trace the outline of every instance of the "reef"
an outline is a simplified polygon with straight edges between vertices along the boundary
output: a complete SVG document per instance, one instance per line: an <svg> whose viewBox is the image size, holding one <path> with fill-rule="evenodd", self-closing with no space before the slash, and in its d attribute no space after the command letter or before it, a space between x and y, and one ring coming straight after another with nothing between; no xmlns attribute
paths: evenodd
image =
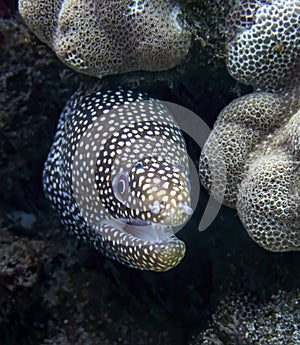
<svg viewBox="0 0 300 345"><path fill-rule="evenodd" d="M269 250L280 251L299 250L300 243L299 222L299 145L299 107L300 93L297 89L281 94L262 92L257 92L249 94L235 100L223 109L219 116L209 137L201 153L199 165L200 179L202 183L218 201L237 209L241 221L252 238L260 245Z"/></svg>
<svg viewBox="0 0 300 345"><path fill-rule="evenodd" d="M300 1L294 0L275 0L271 1L248 0L244 1L238 1L236 6L232 10L228 18L227 68L229 73L237 80L242 83L264 90L272 91L294 85L299 85L300 75L300 50L299 45L300 41L299 32L300 11L299 13Z"/></svg>
<svg viewBox="0 0 300 345"><path fill-rule="evenodd" d="M184 60L188 53L191 42L191 36L184 23L179 5L171 1L152 1L148 0L140 1L125 0L121 1L97 1L87 0L83 1L71 0L42 1L38 0L33 1L21 0L19 4L19 11L25 21L31 29L41 40L49 45L64 63L78 72L98 77L113 74L118 74L133 71L160 71L172 68Z"/></svg>
<svg viewBox="0 0 300 345"><path fill-rule="evenodd" d="M268 250L277 251L281 251L300 250L300 197L299 193L300 187L300 176L299 165L300 149L299 144L300 114L300 110L289 119L286 125L282 126L270 139L270 135L259 148L252 153L248 163L247 171L239 189L237 205L238 214L246 230L254 240Z"/></svg>
<svg viewBox="0 0 300 345"><path fill-rule="evenodd" d="M48 149L48 142L52 136L51 130L56 127L49 119L53 119L53 114L64 105L67 100L77 87L79 78L76 74L62 66L53 53L38 41L34 37L19 19L10 19L5 20L1 19L0 26L0 47L5 59L0 59L0 69L1 73L0 84L0 107L1 121L0 128L1 132L0 147L1 173L0 186L3 205L12 203L25 210L28 206L28 194L33 198L37 196L36 189L30 181L41 178L41 166ZM49 105L44 108L45 98ZM34 98L34 102L29 101Z"/></svg>
<svg viewBox="0 0 300 345"><path fill-rule="evenodd" d="M300 331L299 327L300 319L300 298L299 289L291 292L280 291L268 300L260 300L256 296L248 294L237 293L227 297L221 301L212 317L212 323L210 327L199 335L190 345L253 345L274 344L272 345L288 344L298 344L300 341Z"/></svg>
<svg viewBox="0 0 300 345"><path fill-rule="evenodd" d="M211 133L201 153L199 165L200 181L218 201L236 209L245 228L251 237L265 249L280 252L300 249L299 182L300 177L299 162L299 118L300 100L299 75L300 67L299 40L299 1L273 1L269 2L253 1L240 1L230 12L227 22L228 28L227 57L226 62L229 73L236 79L255 88L256 92L238 98L225 107L219 115Z"/></svg>
<svg viewBox="0 0 300 345"><path fill-rule="evenodd" d="M43 344L78 345L98 344L181 345L189 343L192 335L209 328L208 320L221 299L235 291L254 292L262 310L268 305L270 313L265 313L259 334L263 340L270 339L275 342L279 333L274 327L276 321L282 337L294 345L299 344L299 330L289 324L295 309L290 302L290 292L300 287L299 272L300 260L299 253L291 252L283 254L268 252L256 245L246 234L234 210L223 207L208 231L200 233L197 229L208 195L202 190L198 208L191 221L178 235L188 247L186 257L178 267L166 273L156 274L129 269L100 255L89 246L67 235L46 201L42 191L42 168L55 133L56 124L62 109L81 81L90 82L90 78L76 73L59 61L51 49L41 42L28 30L19 17L2 8L13 2L0 0L0 46L5 58L0 60L0 157L1 161L0 176L1 201L0 210L0 223L2 263L0 274L0 325L1 345L39 345ZM225 18L231 7L232 1L189 0L180 2L186 21L192 28L192 45L185 63L163 73L133 73L102 78L103 88L120 85L132 88L146 88L156 92L156 97L180 104L196 112L211 125L226 104L250 91L227 74L225 63L225 39L226 35ZM297 137L291 112L288 118L276 127L275 133L283 133L285 128L295 134L287 136L297 148ZM285 135L271 135L276 139L276 147L286 155ZM192 155L197 162L200 150L186 137ZM254 299L241 297L246 310L252 310ZM240 299L235 294L230 311L238 309ZM275 105L283 94L267 93ZM230 332L221 341L234 338ZM269 295L279 296L270 302ZM283 300L289 305L286 309ZM254 330L251 334L255 340Z"/></svg>
<svg viewBox="0 0 300 345"><path fill-rule="evenodd" d="M212 171L216 175L214 181L215 188L213 196L226 205L231 207L235 207L237 200L238 187L245 173L246 167L246 162L252 150L254 150L255 146L271 133L275 131L283 122L287 118L297 109L297 105L290 110L290 103L286 104L285 99L279 95L266 92L254 92L236 99L224 108L219 115L214 125L213 130L202 151L200 159L200 178L203 185L210 190L212 187ZM220 171L221 167L220 161L222 158L225 165L226 173L224 177ZM224 181L226 186L224 192Z"/></svg>

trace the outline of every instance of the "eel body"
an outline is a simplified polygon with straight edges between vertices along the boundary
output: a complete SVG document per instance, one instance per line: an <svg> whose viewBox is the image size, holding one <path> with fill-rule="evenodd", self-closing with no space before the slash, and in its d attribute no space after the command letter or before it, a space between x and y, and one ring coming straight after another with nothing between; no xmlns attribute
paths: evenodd
<svg viewBox="0 0 300 345"><path fill-rule="evenodd" d="M43 185L46 196L60 215L63 225L84 240L91 243L105 255L131 267L155 271L165 271L177 265L185 255L185 244L175 236L176 229L186 222L192 212L189 179L188 157L181 130L163 102L149 97L145 94L121 89L100 91L94 88L82 88L71 97L60 117L55 138L46 161L43 174Z"/></svg>

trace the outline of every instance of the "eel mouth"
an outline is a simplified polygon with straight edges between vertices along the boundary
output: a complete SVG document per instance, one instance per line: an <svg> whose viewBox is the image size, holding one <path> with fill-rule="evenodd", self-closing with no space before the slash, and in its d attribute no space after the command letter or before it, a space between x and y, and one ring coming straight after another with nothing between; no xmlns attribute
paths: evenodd
<svg viewBox="0 0 300 345"><path fill-rule="evenodd" d="M125 220L121 220L123 221L127 224L129 225L138 226L145 226L152 225L150 224L152 223L141 220L131 219L123 219Z"/></svg>
<svg viewBox="0 0 300 345"><path fill-rule="evenodd" d="M155 223L149 223L144 221L128 219L107 219L102 222L111 227L109 236L107 232L102 235L111 243L112 251L112 256L117 260L131 267L141 269L159 272L164 272L177 266L184 256L186 251L184 242L175 236L174 227L169 225L163 225Z"/></svg>
<svg viewBox="0 0 300 345"><path fill-rule="evenodd" d="M175 233L174 228L169 225L165 225L156 223L148 222L136 219L124 219L120 218L118 219L114 219L106 220L105 223L112 226L116 229L130 242L130 238L134 240L134 239L139 240L139 243L143 242L154 243L162 243L169 242L170 240L174 241L174 237Z"/></svg>
<svg viewBox="0 0 300 345"><path fill-rule="evenodd" d="M122 230L126 233L139 239L145 241L154 242L158 243L168 241L174 234L173 228L171 226L148 222L140 220L134 219L122 219L120 220L123 225Z"/></svg>

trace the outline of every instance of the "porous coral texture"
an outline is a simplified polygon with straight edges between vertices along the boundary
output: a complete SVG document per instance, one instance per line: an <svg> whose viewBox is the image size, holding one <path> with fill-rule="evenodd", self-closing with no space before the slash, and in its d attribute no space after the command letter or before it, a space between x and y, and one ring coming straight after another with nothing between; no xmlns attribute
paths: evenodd
<svg viewBox="0 0 300 345"><path fill-rule="evenodd" d="M242 182L239 190L237 206L237 211L242 222L249 234L255 241L266 249L273 251L288 251L300 249L300 173L299 161L300 151L299 145L300 117L300 109L290 120L284 128L282 128L273 136L269 138L252 154L246 176Z"/></svg>
<svg viewBox="0 0 300 345"><path fill-rule="evenodd" d="M262 300L253 294L237 293L232 293L220 301L215 313L213 315L210 327L206 330L201 332L190 345L270 345L280 345L287 344L294 345L299 344L300 340L299 324L300 320L299 305L300 307L300 290L296 290L289 292L283 291L279 291L268 300Z"/></svg>
<svg viewBox="0 0 300 345"><path fill-rule="evenodd" d="M185 27L181 17L181 11L179 5L173 1L147 0L119 0L115 1L107 0L70 0L40 1L19 0L19 10L26 23L39 38L50 46L64 63L78 72L98 77L108 75L140 70L151 71L159 71L171 68L182 62L188 53L191 41L189 32Z"/></svg>
<svg viewBox="0 0 300 345"><path fill-rule="evenodd" d="M199 169L200 179L202 183L214 198L228 206L237 208L239 216L244 226L252 238L264 248L273 251L288 251L300 249L300 174L299 163L300 149L299 144L300 132L300 89L297 87L278 94L266 92L256 92L239 98L231 103L221 112L209 137L205 144L200 157Z"/></svg>
<svg viewBox="0 0 300 345"><path fill-rule="evenodd" d="M215 124L212 132L204 146L200 158L200 162L199 169L201 182L210 192L214 183L214 191L213 196L218 200L231 207L235 207L239 185L242 179L246 161L250 152L262 137L268 135L272 130L280 125L282 120L286 114L283 111L282 106L283 100L277 95L265 92L258 93L256 92L236 99L223 109L218 118ZM222 168L220 159L222 159L225 166L226 173L219 173Z"/></svg>
<svg viewBox="0 0 300 345"><path fill-rule="evenodd" d="M18 5L20 13L26 23L39 39L47 44L52 45L53 36L56 30L58 23L58 19L59 13L61 6L61 0L44 1L38 0L20 0Z"/></svg>
<svg viewBox="0 0 300 345"><path fill-rule="evenodd" d="M233 6L226 19L227 29L227 35L231 34L233 36L238 32L242 31L245 29L249 29L253 24L254 16L257 9L259 8L260 2L256 0L240 0L236 2L235 6Z"/></svg>
<svg viewBox="0 0 300 345"><path fill-rule="evenodd" d="M229 16L228 21L228 35L229 41L227 44L227 68L232 77L245 84L268 91L279 90L289 85L290 87L293 79L294 86L299 83L300 75L300 0L275 0L271 1L249 0L240 0Z"/></svg>

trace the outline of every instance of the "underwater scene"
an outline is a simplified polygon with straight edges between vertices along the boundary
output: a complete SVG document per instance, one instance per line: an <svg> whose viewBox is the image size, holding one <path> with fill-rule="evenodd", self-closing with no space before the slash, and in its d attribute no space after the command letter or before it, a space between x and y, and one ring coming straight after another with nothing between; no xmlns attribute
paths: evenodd
<svg viewBox="0 0 300 345"><path fill-rule="evenodd" d="M300 339L300 0L0 0L0 345L299 345Z"/></svg>

